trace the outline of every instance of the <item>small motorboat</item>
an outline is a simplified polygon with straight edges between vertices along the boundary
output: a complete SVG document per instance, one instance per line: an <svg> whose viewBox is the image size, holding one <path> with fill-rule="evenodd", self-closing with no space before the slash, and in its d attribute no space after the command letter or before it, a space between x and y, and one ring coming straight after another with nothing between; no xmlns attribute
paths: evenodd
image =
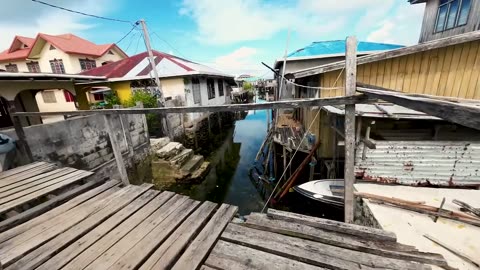
<svg viewBox="0 0 480 270"><path fill-rule="evenodd" d="M293 189L303 195L311 199L315 200L331 205L338 207L344 207L344 179L326 179L324 180L314 180L294 187Z"/></svg>

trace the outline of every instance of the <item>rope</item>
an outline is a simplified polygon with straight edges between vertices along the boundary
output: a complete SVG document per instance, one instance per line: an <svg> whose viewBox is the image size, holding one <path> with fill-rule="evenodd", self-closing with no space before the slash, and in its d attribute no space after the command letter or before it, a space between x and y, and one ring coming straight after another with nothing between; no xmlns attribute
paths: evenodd
<svg viewBox="0 0 480 270"><path fill-rule="evenodd" d="M261 213L263 213L272 197L274 195L277 188L282 179L285 175L293 160L303 142L314 123L320 112L320 108L316 114L314 118L311 122L308 128L305 132L303 137L301 141L295 150L294 154L292 155L288 164L284 170L276 185L275 186L266 202L261 211ZM334 83L334 87L336 85L343 72L345 68L344 66L336 79Z"/></svg>

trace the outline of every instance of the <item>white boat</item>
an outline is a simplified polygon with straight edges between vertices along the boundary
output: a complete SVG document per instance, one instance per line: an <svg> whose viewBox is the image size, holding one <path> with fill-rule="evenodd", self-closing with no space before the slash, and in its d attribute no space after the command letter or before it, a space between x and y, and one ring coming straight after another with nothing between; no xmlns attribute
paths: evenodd
<svg viewBox="0 0 480 270"><path fill-rule="evenodd" d="M326 179L324 180L314 180L294 187L293 189L303 195L311 199L335 206L340 207L344 206L344 179Z"/></svg>

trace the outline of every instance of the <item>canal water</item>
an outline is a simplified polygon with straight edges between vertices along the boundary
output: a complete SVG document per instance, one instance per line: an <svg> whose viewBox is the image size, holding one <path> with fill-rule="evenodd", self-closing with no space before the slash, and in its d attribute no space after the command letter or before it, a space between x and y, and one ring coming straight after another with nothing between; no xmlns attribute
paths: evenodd
<svg viewBox="0 0 480 270"><path fill-rule="evenodd" d="M267 121L271 121L271 110L249 111L244 119L236 121L233 127L223 131L219 146L205 158L211 163L211 169L205 179L199 184L176 184L166 189L186 195L201 201L207 200L218 203L225 203L239 206L239 215L246 215L252 212L260 212L265 204L265 200L261 193L250 179L249 172L253 165L257 153L267 133ZM290 192L281 203L274 205L278 209L338 220L342 219L343 214L341 210L324 205L306 198L295 192ZM258 104L265 101L257 99Z"/></svg>

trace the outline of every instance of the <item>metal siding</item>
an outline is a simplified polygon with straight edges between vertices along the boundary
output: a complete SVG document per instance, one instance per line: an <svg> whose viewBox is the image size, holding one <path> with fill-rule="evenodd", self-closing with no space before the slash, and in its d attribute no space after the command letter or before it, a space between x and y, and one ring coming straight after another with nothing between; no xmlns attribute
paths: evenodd
<svg viewBox="0 0 480 270"><path fill-rule="evenodd" d="M480 143L469 142L435 141L376 141L376 149L366 149L365 160L362 160L363 144L360 145L356 152L356 163L355 170L357 177L361 177L365 180L371 181L393 183L408 185L424 185L429 184L443 186L459 186L480 185Z"/></svg>

